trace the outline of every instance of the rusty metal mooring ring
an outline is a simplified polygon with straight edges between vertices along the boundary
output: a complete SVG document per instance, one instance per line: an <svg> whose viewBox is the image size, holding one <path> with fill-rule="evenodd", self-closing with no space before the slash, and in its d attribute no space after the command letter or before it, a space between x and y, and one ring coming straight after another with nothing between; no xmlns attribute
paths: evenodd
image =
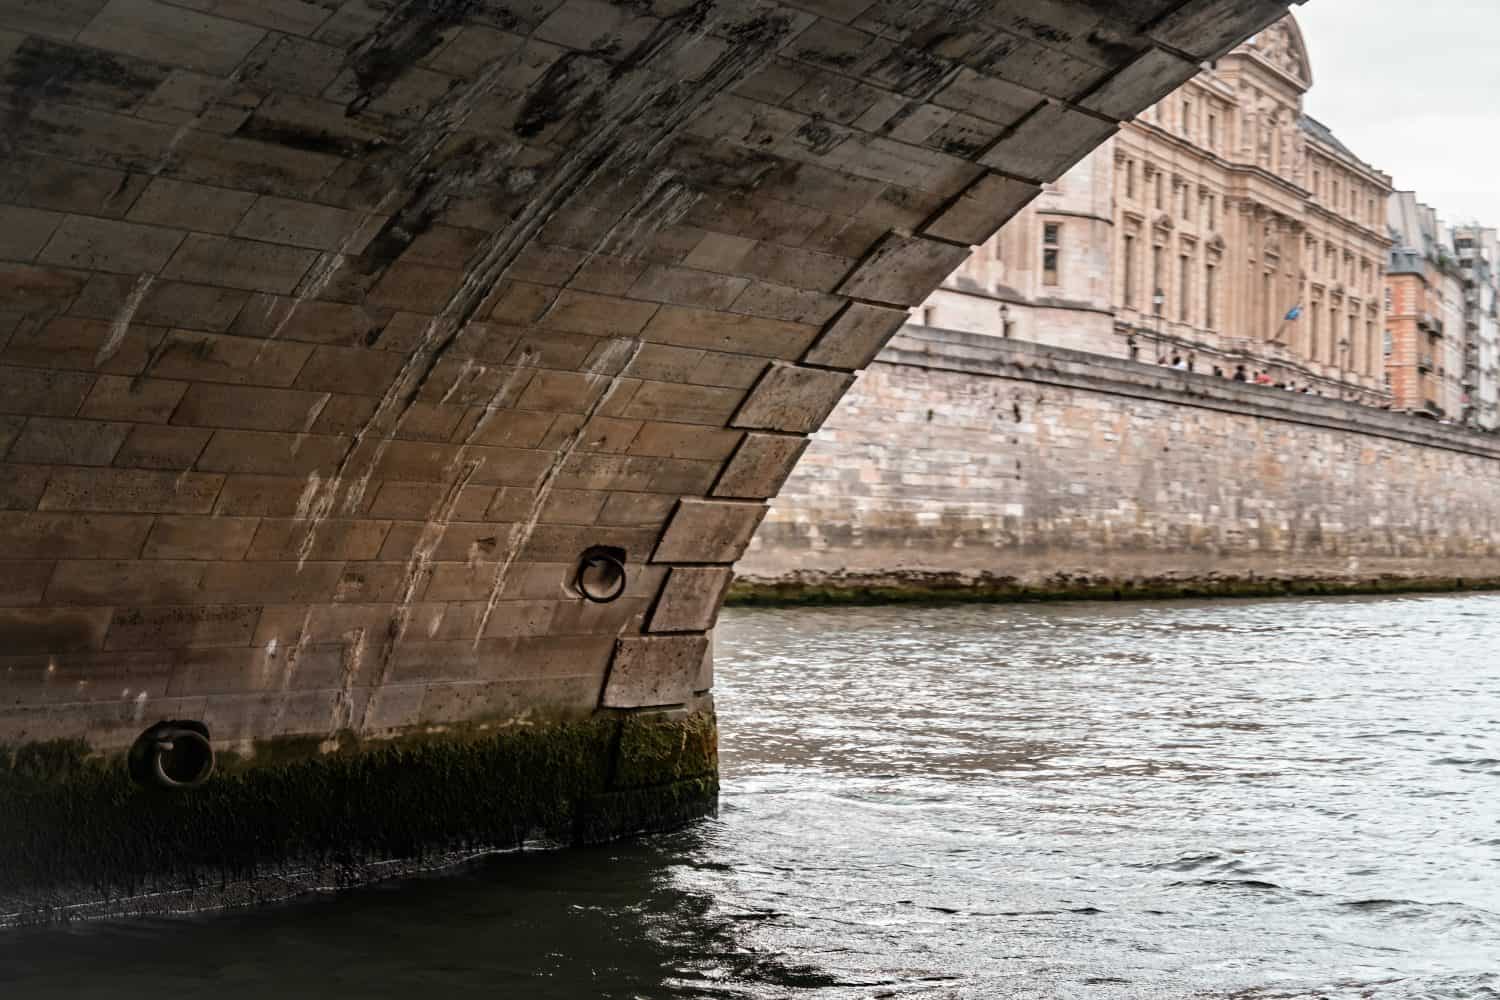
<svg viewBox="0 0 1500 1000"><path fill-rule="evenodd" d="M627 575L625 565L626 551L615 547L597 546L587 550L582 554L574 580L574 586L585 599L594 603L610 603L622 596L627 586Z"/></svg>
<svg viewBox="0 0 1500 1000"><path fill-rule="evenodd" d="M138 738L130 753L130 768L132 776L138 783L173 790L187 790L202 786L214 773L216 761L215 754L206 729L201 723L185 722L163 722L150 728Z"/></svg>

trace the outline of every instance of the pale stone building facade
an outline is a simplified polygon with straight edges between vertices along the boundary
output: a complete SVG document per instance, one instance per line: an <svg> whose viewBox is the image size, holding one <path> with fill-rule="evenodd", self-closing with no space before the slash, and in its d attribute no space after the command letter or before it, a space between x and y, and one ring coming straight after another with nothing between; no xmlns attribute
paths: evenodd
<svg viewBox="0 0 1500 1000"><path fill-rule="evenodd" d="M1054 184L965 263L912 317L917 324L1025 339L1141 361L1180 361L1201 372L1268 374L1272 380L1378 406L1390 402L1384 376L1383 274L1390 244L1385 213L1392 179L1363 162L1301 108L1313 80L1300 29L1290 16L1264 30L1119 131L1115 137Z"/></svg>
<svg viewBox="0 0 1500 1000"><path fill-rule="evenodd" d="M1465 335L1463 388L1465 396L1463 420L1470 425L1488 431L1500 430L1500 236L1495 229L1464 225L1455 229L1455 250L1464 284Z"/></svg>

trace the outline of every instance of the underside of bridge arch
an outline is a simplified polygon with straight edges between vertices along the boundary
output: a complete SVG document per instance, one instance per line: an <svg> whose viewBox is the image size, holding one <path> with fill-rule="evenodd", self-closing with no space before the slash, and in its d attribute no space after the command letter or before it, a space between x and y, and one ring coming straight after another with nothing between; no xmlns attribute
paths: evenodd
<svg viewBox="0 0 1500 1000"><path fill-rule="evenodd" d="M0 138L0 783L19 807L0 821L0 912L329 862L348 864L550 839L593 840L672 823L713 808L715 787L709 634L734 564L806 441L913 306L1028 199L1136 113L1286 9L1266 0L0 0L5 125ZM203 723L219 753L219 774L197 792L133 790L118 759L148 725L173 718ZM606 604L584 599L576 577L581 554L602 545L626 564L624 594Z"/></svg>

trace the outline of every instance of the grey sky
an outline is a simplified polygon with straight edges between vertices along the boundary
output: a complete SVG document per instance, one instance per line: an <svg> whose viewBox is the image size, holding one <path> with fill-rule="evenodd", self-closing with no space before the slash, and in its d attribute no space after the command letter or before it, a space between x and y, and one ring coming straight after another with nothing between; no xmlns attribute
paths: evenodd
<svg viewBox="0 0 1500 1000"><path fill-rule="evenodd" d="M1305 102L1307 111L1330 127L1361 158L1392 175L1397 189L1413 189L1450 224L1474 220L1500 228L1500 60L1494 55L1500 42L1500 3L1490 0L1311 0L1294 10L1308 45L1315 83Z"/></svg>

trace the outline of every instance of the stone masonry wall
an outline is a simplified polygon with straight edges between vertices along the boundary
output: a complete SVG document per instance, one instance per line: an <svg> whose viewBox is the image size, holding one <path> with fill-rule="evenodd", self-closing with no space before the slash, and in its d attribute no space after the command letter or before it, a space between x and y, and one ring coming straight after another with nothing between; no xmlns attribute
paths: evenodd
<svg viewBox="0 0 1500 1000"><path fill-rule="evenodd" d="M1321 586L1356 588L1500 580L1500 444L1410 417L1196 375L966 334L908 328L867 372L816 437L739 566L741 591L772 583L860 589L969 587L1067 594L1097 591L1226 592Z"/></svg>

